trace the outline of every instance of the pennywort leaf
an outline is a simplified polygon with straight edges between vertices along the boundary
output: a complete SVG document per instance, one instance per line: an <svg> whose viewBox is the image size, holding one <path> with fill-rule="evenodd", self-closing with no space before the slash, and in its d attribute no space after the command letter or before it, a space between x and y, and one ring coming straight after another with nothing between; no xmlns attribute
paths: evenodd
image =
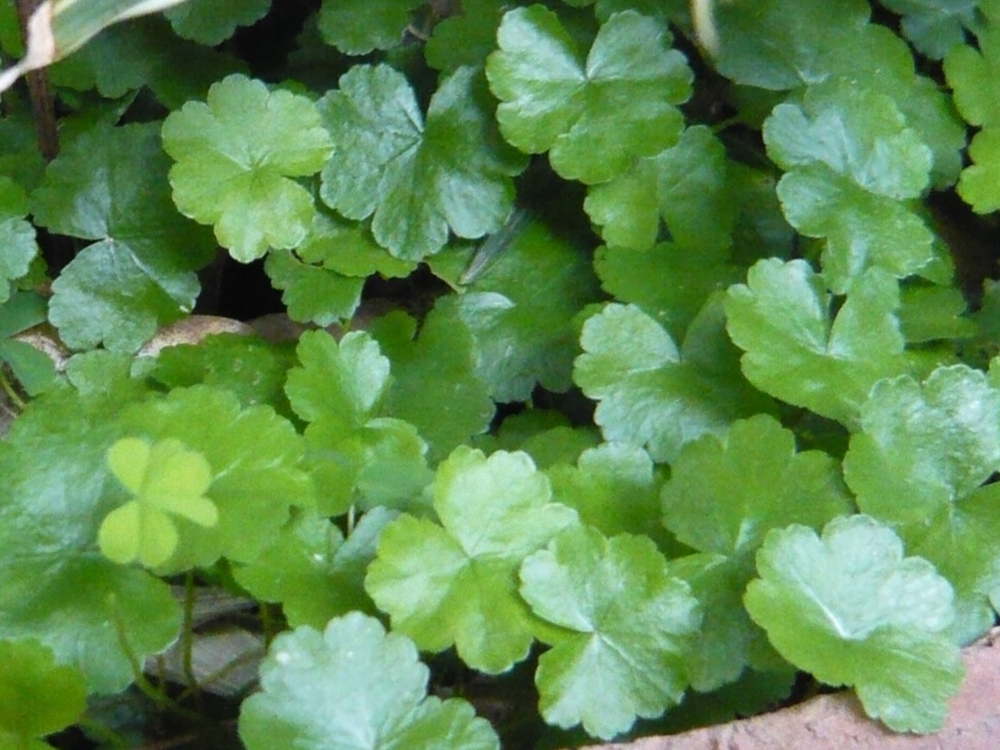
<svg viewBox="0 0 1000 750"><path fill-rule="evenodd" d="M501 101L496 117L506 140L527 154L548 151L551 164L561 176L591 184L607 181L624 171L635 156L651 156L676 142L683 127L683 118L676 106L689 98L692 74L680 52L666 48L670 38L660 24L631 10L613 15L602 25L585 59L555 13L539 4L506 12L497 32L499 50L488 57L486 69L492 91Z"/></svg>
<svg viewBox="0 0 1000 750"><path fill-rule="evenodd" d="M858 279L837 315L832 314L831 299L825 289L824 278L814 273L805 261L761 260L748 271L747 283L730 287L726 301L727 329L735 344L744 350L742 370L751 383L774 396L852 426L857 423L859 411L871 388L878 380L905 372L908 365L903 357L904 341L894 312L899 300L897 282L874 269Z"/></svg>
<svg viewBox="0 0 1000 750"><path fill-rule="evenodd" d="M846 81L808 87L802 104L779 104L765 123L763 131L769 154L786 172L776 188L788 221L803 234L827 239L822 261L827 281L832 290L842 294L865 269L874 265L900 277L920 272L935 260L931 232L903 201L915 198L928 186L933 155L888 96L858 88Z"/></svg>
<svg viewBox="0 0 1000 750"><path fill-rule="evenodd" d="M395 632L387 634L378 621L358 612L331 620L322 633L306 625L276 637L261 668L262 692L250 697L242 705L239 723L240 737L249 750L269 750L276 747L295 747L312 750L334 747L364 747L381 750L439 746L465 750L499 750L499 742L488 722L475 716L472 706L460 699L440 700L426 695L429 670L419 662L417 650L409 639Z"/></svg>
<svg viewBox="0 0 1000 750"><path fill-rule="evenodd" d="M189 102L165 119L162 131L164 149L176 162L169 172L174 200L180 212L204 224L214 225L217 240L243 263L263 256L269 247L292 249L303 240L315 213L312 197L306 189L291 178L313 175L321 169L331 151L331 140L321 125L317 109L307 98L284 90L269 91L265 84L242 75L231 75L211 87L206 102Z"/></svg>
<svg viewBox="0 0 1000 750"><path fill-rule="evenodd" d="M642 536L620 535L607 540L596 529L574 525L554 538L547 546L526 558L520 568L521 593L536 614L561 627L551 638L554 647L541 656L536 674L542 714L548 722L565 728L581 722L588 733L607 740L628 729L637 717L653 718L680 701L687 683L683 656L697 630L701 614L687 584L669 575L666 561L651 540Z"/></svg>
<svg viewBox="0 0 1000 750"><path fill-rule="evenodd" d="M422 649L438 652L454 644L460 657L471 667L496 675L526 657L534 635L542 626L518 594L517 570L525 558L578 518L573 510L552 501L549 479L535 467L527 453L498 451L487 458L479 451L462 446L456 449L438 468L432 487L433 505L441 524L405 514L382 530L377 556L369 569L365 587L380 609L390 614L393 630L409 636Z"/></svg>
<svg viewBox="0 0 1000 750"><path fill-rule="evenodd" d="M337 152L322 171L322 201L345 216L357 220L372 216L372 231L376 241L400 259L417 261L442 249L451 229L458 237L477 238L500 227L512 208L514 192L511 177L523 170L525 160L501 141L489 111L482 78L469 68L461 68L445 78L431 100L426 117L420 112L414 92L403 75L388 66L356 66L341 78L339 89L328 93L318 105Z"/></svg>
<svg viewBox="0 0 1000 750"><path fill-rule="evenodd" d="M897 731L930 732L942 727L947 711L947 699L957 691L964 673L958 649L943 633L954 617L951 587L924 558L904 557L902 543L890 529L864 515L832 520L819 538L812 529L797 525L770 532L756 559L760 576L748 585L745 602L751 617L763 627L777 650L799 668L806 669L827 685L853 685L867 713Z"/></svg>

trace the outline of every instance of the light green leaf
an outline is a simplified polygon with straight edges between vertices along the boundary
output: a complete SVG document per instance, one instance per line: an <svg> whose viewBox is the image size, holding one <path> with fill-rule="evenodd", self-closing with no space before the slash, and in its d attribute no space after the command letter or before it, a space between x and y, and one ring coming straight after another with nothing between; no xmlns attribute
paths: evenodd
<svg viewBox="0 0 1000 750"><path fill-rule="evenodd" d="M834 461L820 450L796 453L793 435L770 416L762 415L735 422L723 436L706 436L684 447L672 466L671 477L662 488L663 523L683 543L705 554L676 562L676 573L691 583L699 599L705 598L705 620L693 655L692 682L701 691L713 690L737 677L745 666L752 664L760 649L759 632L747 619L740 598L753 572L752 558L768 530L797 522L817 529L837 515L850 512L853 508Z"/></svg>
<svg viewBox="0 0 1000 750"><path fill-rule="evenodd" d="M556 464L546 471L552 483L554 500L575 509L584 523L595 528L608 537L621 533L645 534L655 539L661 535L660 522L659 492L662 476L645 450L623 443L602 443L601 445L584 450L576 461L576 465Z"/></svg>
<svg viewBox="0 0 1000 750"><path fill-rule="evenodd" d="M316 264L345 276L364 278L377 273L385 277L406 277L416 268L416 263L395 258L382 247L376 243L370 232L362 223L345 220L328 211L320 211L316 214L307 236L294 252L306 263Z"/></svg>
<svg viewBox="0 0 1000 750"><path fill-rule="evenodd" d="M416 261L441 250L448 238L449 229L461 238L476 238L499 228L512 209L514 192L510 177L521 172L526 161L499 139L482 78L469 68L458 69L444 79L432 98L425 118L417 105L416 97L404 75L385 65L375 67L356 65L341 78L339 89L328 93L318 105L338 153L323 169L321 195L324 202L348 218L359 220L372 216L372 231L376 241L399 259Z"/></svg>
<svg viewBox="0 0 1000 750"><path fill-rule="evenodd" d="M405 421L384 416L391 383L388 360L367 332L349 332L338 343L324 331L305 332L300 338L297 353L302 366L289 371L286 391L294 411L307 422L305 437L310 450L312 470L319 487L320 510L330 515L342 514L360 499L366 507L377 505L407 506L418 497L431 478L425 462L427 446L412 425Z"/></svg>
<svg viewBox="0 0 1000 750"><path fill-rule="evenodd" d="M239 722L239 735L248 750L270 750L281 747L315 750L362 747L374 750L400 750L417 747L447 747L456 750L499 750L499 741L488 722L476 716L471 706L459 698L443 701L426 695L429 670L418 661L418 652L411 641L398 633L386 633L379 621L357 612L332 620L321 633L305 625L275 638L261 667L261 692L243 701Z"/></svg>
<svg viewBox="0 0 1000 750"><path fill-rule="evenodd" d="M779 104L764 124L764 137L769 156L786 171L777 188L787 220L803 234L827 239L822 262L829 287L842 294L867 267L879 267L898 277L919 273L936 260L932 234L920 218L903 201L919 197L928 185L933 155L888 96L857 88L853 83L840 81L808 88L802 104Z"/></svg>
<svg viewBox="0 0 1000 750"><path fill-rule="evenodd" d="M506 12L497 32L499 50L488 57L486 69L492 91L502 101L496 112L503 136L523 153L548 152L553 169L563 177L591 184L603 182L623 173L634 157L652 156L677 142L683 127L683 117L676 107L690 96L692 74L682 54L667 48L671 38L661 25L631 10L612 15L602 26L585 60L556 15L539 4Z"/></svg>
<svg viewBox="0 0 1000 750"><path fill-rule="evenodd" d="M101 124L74 140L48 168L42 183L32 195L32 211L37 222L52 232L94 241L74 258L52 285L50 320L59 330L61 339L71 348L86 349L102 344L115 351L135 352L161 325L192 309L200 287L193 271L211 258L211 239L195 225L178 215L164 186L168 162L160 146L157 125L147 124L112 128Z"/></svg>
<svg viewBox="0 0 1000 750"><path fill-rule="evenodd" d="M805 261L795 260L785 263L775 258L760 261L748 271L747 284L730 287L726 301L727 329L734 343L746 352L742 359L742 370L751 383L773 396L852 426L856 424L861 406L875 381L905 372L904 343L894 311L898 305L898 284L885 274L872 270L858 279L835 317L831 310L831 301L821 276L815 274Z"/></svg>
<svg viewBox="0 0 1000 750"><path fill-rule="evenodd" d="M177 451L177 442L186 446L172 467L169 461L153 473L153 480L145 474L141 491L146 494L135 507L151 506L154 511L172 511L169 520L177 532L176 550L157 568L163 572L176 572L196 565L209 566L222 556L239 563L256 558L288 518L291 505L310 507L314 502L313 487L303 465L304 442L289 423L267 406L242 407L236 395L226 389L194 386L175 389L165 398L133 406L122 415L121 424L125 434L144 437ZM216 523L209 524L212 514L206 502L186 502L176 499L182 488L185 496L202 483L205 466L186 451L195 451L210 468L211 480L204 493L217 513ZM139 476L138 462L132 459L130 471ZM137 509L126 512L138 515Z"/></svg>
<svg viewBox="0 0 1000 750"><path fill-rule="evenodd" d="M983 485L1000 466L1000 390L980 372L962 365L937 368L922 384L907 376L877 383L861 412L860 431L853 435L844 462L845 476L862 511L893 525L907 544L908 550L931 560L956 589L960 619L955 626L963 640L974 638L992 622L993 616L987 598L1000 591L1000 554L993 543L984 541L997 527L998 493Z"/></svg>
<svg viewBox="0 0 1000 750"><path fill-rule="evenodd" d="M831 686L852 685L869 716L880 719L893 731L932 732L941 728L948 712L947 700L958 691L964 673L958 648L942 634L954 617L951 587L924 558L904 557L902 543L891 530L864 515L831 520L820 539L812 529L797 525L770 532L756 559L760 577L749 584L744 602L752 618L767 630L769 639L785 658Z"/></svg>
<svg viewBox="0 0 1000 750"><path fill-rule="evenodd" d="M521 594L536 613L562 629L550 639L554 647L541 656L535 678L540 696L540 710L547 722L565 728L581 723L588 733L606 740L629 729L637 717L648 718L659 716L666 708L680 702L687 683L683 658L697 631L701 614L687 584L669 575L666 560L649 538L623 534L607 540L595 529L575 525L556 536L547 547L528 556L520 567Z"/></svg>
<svg viewBox="0 0 1000 750"><path fill-rule="evenodd" d="M191 450L178 440L167 438L152 445L139 438L121 438L108 450L108 462L112 473L135 497L108 515L102 524L97 537L101 551L112 560L124 564L137 560L147 567L156 567L166 562L176 549L178 535L171 516L176 515L201 526L214 526L218 521L218 510L210 498L204 496L213 478L211 467L200 453Z"/></svg>
<svg viewBox="0 0 1000 750"><path fill-rule="evenodd" d="M50 649L33 640L1 640L0 645L0 661L4 666L0 676L0 746L14 750L37 747L33 741L42 736L56 732L75 722L85 709L87 690L83 674L74 667L56 664ZM39 747L50 747L42 742Z"/></svg>
<svg viewBox="0 0 1000 750"><path fill-rule="evenodd" d="M575 361L574 380L587 396L599 402L594 418L607 441L624 441L646 449L655 462L673 461L683 446L705 434L724 432L731 421L766 407L725 363L731 358L722 328L721 316L710 308L704 321L706 328L695 335L689 334L683 349L679 349L670 336L656 321L634 305L610 304L584 324L580 341L584 352Z"/></svg>
<svg viewBox="0 0 1000 750"><path fill-rule="evenodd" d="M754 553L770 529L796 523L818 528L835 516L850 512L852 505L835 460L821 451L796 452L793 434L768 414L734 422L723 436L708 435L686 446L672 465L671 477L663 487L662 498L665 525L684 543L699 551L742 557Z"/></svg>
<svg viewBox="0 0 1000 750"><path fill-rule="evenodd" d="M665 221L673 241L698 252L715 251L729 247L736 214L736 203L727 188L728 166L724 147L707 126L695 126L685 129L677 143L651 157L635 159L618 175L609 181L589 188L584 207L593 222L600 227L601 236L610 246L642 250L651 248L659 235L661 217Z"/></svg>
<svg viewBox="0 0 1000 750"><path fill-rule="evenodd" d="M390 614L393 630L410 636L422 650L440 651L454 644L461 659L472 668L492 674L503 672L526 657L534 634L543 628L517 594L517 570L526 556L545 545L552 536L577 520L576 512L552 501L548 478L536 469L528 454L499 451L488 457L464 446L456 449L439 467L432 488L433 504L442 525L405 515L388 525L382 532L375 561L370 565L365 587L380 609Z"/></svg>
<svg viewBox="0 0 1000 750"><path fill-rule="evenodd" d="M189 102L165 119L162 131L164 149L177 162L169 171L174 200L180 212L204 224L214 225L217 239L238 260L246 262L263 256L269 247L292 249L304 239L316 209L308 191L290 178L310 176L320 170L330 153L331 143L311 100L285 90L269 91L264 83L239 75L231 75L210 87L207 102Z"/></svg>
<svg viewBox="0 0 1000 750"><path fill-rule="evenodd" d="M901 328L908 343L920 343L937 340L970 338L975 335L976 329L974 321L966 315L968 311L968 305L960 289L953 287L931 286L901 288L901 305L898 312L898 316Z"/></svg>

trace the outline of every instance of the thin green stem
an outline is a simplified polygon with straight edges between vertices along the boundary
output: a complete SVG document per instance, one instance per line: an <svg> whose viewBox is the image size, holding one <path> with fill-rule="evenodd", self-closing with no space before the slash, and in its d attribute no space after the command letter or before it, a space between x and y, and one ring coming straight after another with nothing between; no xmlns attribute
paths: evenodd
<svg viewBox="0 0 1000 750"><path fill-rule="evenodd" d="M6 395L19 412L25 408L26 404L13 387L6 373L0 367L0 386Z"/></svg>

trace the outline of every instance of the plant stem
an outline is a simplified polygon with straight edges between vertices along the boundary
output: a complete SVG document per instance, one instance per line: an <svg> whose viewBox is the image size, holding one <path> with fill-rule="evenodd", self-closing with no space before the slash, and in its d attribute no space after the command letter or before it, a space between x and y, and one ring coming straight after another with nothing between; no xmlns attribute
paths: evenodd
<svg viewBox="0 0 1000 750"><path fill-rule="evenodd" d="M51 161L58 155L59 147L53 100L46 68L28 71L25 76L28 88L39 151L46 161ZM24 45L26 50L29 44L28 33L28 21L35 10L41 4L41 0L15 0L19 24Z"/></svg>

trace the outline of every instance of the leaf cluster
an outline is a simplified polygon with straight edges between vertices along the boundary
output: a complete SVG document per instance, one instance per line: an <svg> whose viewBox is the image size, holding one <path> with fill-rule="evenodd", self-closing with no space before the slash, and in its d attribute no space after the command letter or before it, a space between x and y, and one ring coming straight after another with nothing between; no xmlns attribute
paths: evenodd
<svg viewBox="0 0 1000 750"><path fill-rule="evenodd" d="M825 685L854 688L867 714L899 732L935 732L963 676L958 648L989 629L1000 606L1000 359L997 287L972 274L965 245L991 242L1000 163L1000 6L992 0L738 0L715 4L709 20L678 0L570 0L535 3L324 0L314 4L186 0L159 14L110 27L46 73L58 117L59 155L45 163L32 147L39 91L15 86L0 105L0 636L0 746L52 747L45 738L75 724L109 748L125 723L99 707L129 688L187 720L207 677L193 668L193 640L223 623L196 623L195 591L223 589L260 615L241 632L263 651L252 696L229 695L225 710L245 748L566 746L684 728L702 721L700 705L718 721L784 700L799 672ZM172 346L164 331L196 310L227 315L211 280L239 266L256 266L281 297L292 339L228 333ZM16 15L0 2L0 53L20 54ZM154 674L178 645L182 677ZM254 41L281 28L272 51Z"/></svg>

